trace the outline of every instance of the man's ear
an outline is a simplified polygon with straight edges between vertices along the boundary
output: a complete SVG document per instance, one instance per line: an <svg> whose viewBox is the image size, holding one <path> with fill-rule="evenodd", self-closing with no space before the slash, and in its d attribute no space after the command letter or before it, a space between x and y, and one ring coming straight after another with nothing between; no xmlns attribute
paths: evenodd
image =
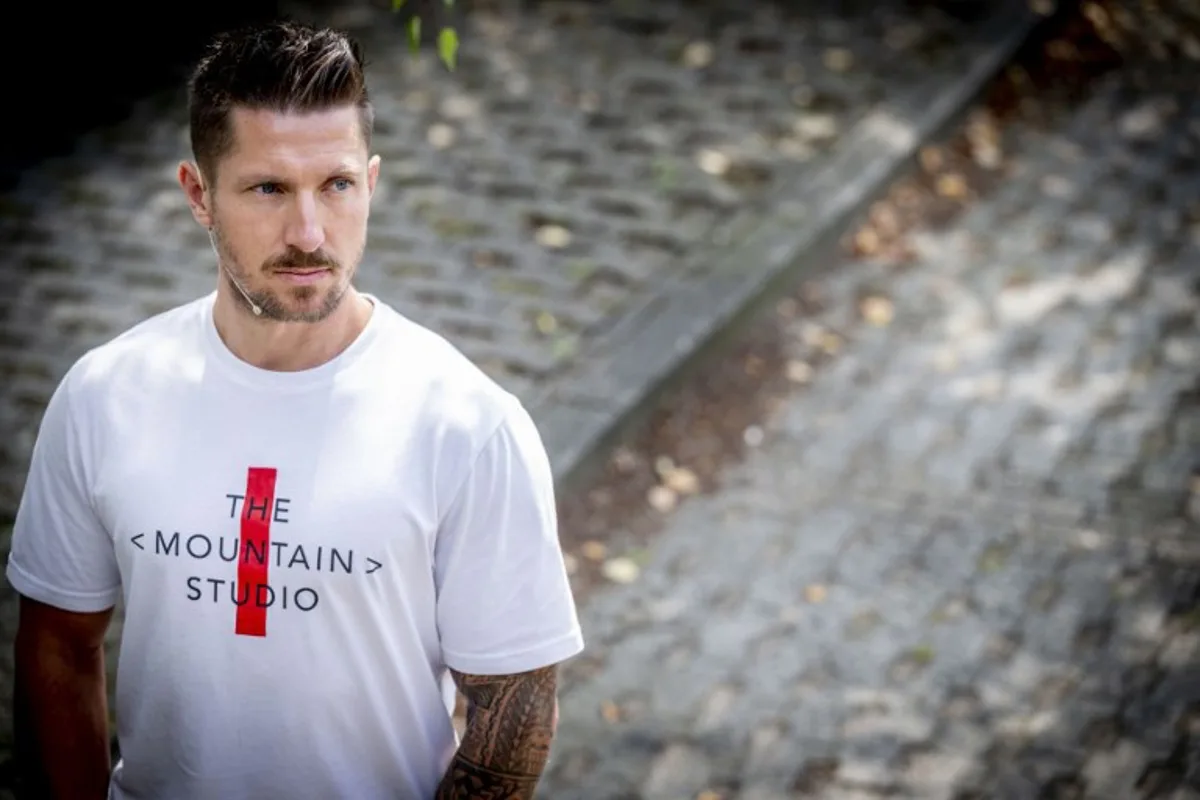
<svg viewBox="0 0 1200 800"><path fill-rule="evenodd" d="M381 160L380 156L377 154L372 156L368 164L367 171L369 195L372 198L376 188L378 179Z"/></svg>
<svg viewBox="0 0 1200 800"><path fill-rule="evenodd" d="M197 165L193 162L184 161L180 163L178 170L178 179L193 215L197 222L206 228L213 228L213 219L211 209L211 198L206 186L202 175Z"/></svg>

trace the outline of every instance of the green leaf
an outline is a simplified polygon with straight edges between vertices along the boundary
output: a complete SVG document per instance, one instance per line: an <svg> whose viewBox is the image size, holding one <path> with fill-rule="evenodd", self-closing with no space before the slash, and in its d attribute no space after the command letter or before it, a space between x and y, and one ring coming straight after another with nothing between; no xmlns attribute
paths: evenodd
<svg viewBox="0 0 1200 800"><path fill-rule="evenodd" d="M421 22L420 18L415 16L409 20L408 30L410 49L415 53L419 51L421 36Z"/></svg>
<svg viewBox="0 0 1200 800"><path fill-rule="evenodd" d="M456 64L456 59L459 43L456 31L452 28L446 27L441 30L438 37L437 45L439 54L448 69L454 71Z"/></svg>
<svg viewBox="0 0 1200 800"><path fill-rule="evenodd" d="M445 6L448 8L452 8L454 5L455 0L444 0Z"/></svg>
<svg viewBox="0 0 1200 800"><path fill-rule="evenodd" d="M405 4L406 0L392 0L392 8L393 12L397 12L402 9Z"/></svg>

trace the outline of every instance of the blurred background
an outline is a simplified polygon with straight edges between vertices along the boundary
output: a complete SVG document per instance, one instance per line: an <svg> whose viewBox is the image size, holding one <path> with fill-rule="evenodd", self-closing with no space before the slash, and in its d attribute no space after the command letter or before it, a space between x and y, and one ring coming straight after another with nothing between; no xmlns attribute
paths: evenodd
<svg viewBox="0 0 1200 800"><path fill-rule="evenodd" d="M84 4L28 6L10 14L4 65L10 128L0 166L0 540L7 541L43 404L74 358L139 320L213 289L215 265L173 176L187 149L183 80L207 36L234 23L282 15L340 27L360 38L368 53L383 167L360 285L448 338L528 405L542 430L559 481L562 534L589 649L564 669L561 730L541 792L545 797L752 800L787 798L1200 798L1200 479L1200 4L1191 0L757 0L459 0L449 11L439 2L252 2L131 10ZM16 598L0 586L0 681L9 689ZM440 63L432 40L448 24L462 40L454 71ZM0 788L11 775L8 707L0 715ZM408 50L406 21L423 17L422 50Z"/></svg>

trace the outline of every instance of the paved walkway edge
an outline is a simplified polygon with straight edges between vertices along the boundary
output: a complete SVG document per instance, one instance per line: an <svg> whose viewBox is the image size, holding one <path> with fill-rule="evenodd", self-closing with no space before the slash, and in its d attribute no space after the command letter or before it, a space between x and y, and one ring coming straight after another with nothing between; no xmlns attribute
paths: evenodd
<svg viewBox="0 0 1200 800"><path fill-rule="evenodd" d="M657 397L688 374L703 355L723 343L782 288L829 262L832 248L855 221L905 169L911 168L921 147L953 124L1020 49L1064 10L1050 17L1033 13L1024 2L1009 3L976 27L976 54L970 68L951 81L923 86L912 95L885 102L848 132L845 144L814 180L780 191L774 199L774 213L762 219L749 234L651 296L609 333L585 362L566 397L561 390L532 399L531 410L543 431L560 491L580 485L596 473L609 449L644 422ZM671 350L663 342L676 342Z"/></svg>

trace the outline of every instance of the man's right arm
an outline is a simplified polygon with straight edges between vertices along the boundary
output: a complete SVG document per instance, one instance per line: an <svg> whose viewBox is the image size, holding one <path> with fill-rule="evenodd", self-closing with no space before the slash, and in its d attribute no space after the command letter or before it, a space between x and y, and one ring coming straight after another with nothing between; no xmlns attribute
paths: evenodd
<svg viewBox="0 0 1200 800"><path fill-rule="evenodd" d="M107 797L111 764L109 738L104 641L113 610L90 613L64 611L22 596L15 645L14 727L20 798L30 800L57 799L102 800Z"/></svg>
<svg viewBox="0 0 1200 800"><path fill-rule="evenodd" d="M103 445L104 411L96 411L84 390L85 383L103 394L107 378L81 358L57 386L42 414L21 499L16 511L5 573L10 585L21 597L14 651L13 722L19 774L27 781L22 797L102 800L107 796L110 764L104 642L114 607L121 595L121 575L111 534L97 512L92 491Z"/></svg>

